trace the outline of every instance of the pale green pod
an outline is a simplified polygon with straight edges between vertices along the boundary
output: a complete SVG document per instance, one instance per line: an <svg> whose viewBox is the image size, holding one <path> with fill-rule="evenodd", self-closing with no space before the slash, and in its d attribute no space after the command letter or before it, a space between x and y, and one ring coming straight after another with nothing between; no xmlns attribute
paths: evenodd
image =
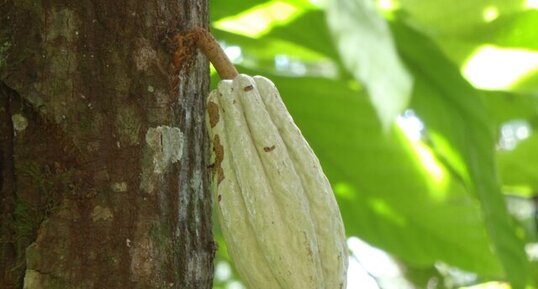
<svg viewBox="0 0 538 289"><path fill-rule="evenodd" d="M289 115L274 85L267 79L258 77L254 79L245 75L239 75L233 80L223 80L208 99L208 126L213 148L214 169L213 188L216 194L219 221L231 256L242 279L250 289L345 289L345 276L347 265L344 230L339 211L330 186L321 169L319 162Z"/></svg>
<svg viewBox="0 0 538 289"><path fill-rule="evenodd" d="M264 107L263 102L252 78L245 75L240 75L234 79L234 91L237 91L243 112L250 131L250 136L260 159L271 190L275 208L279 210L279 214L282 218L283 224L282 228L275 227L276 231L274 235L284 236L285 244L278 255L272 256L281 266L274 266L275 277L283 284L283 288L325 288L320 286L322 280L319 255L312 253L318 248L317 238L305 194L300 179L279 133L270 115ZM264 237L260 242L274 242L270 235L268 238ZM298 264L305 264L305 266L298 266Z"/></svg>
<svg viewBox="0 0 538 289"><path fill-rule="evenodd" d="M269 289L280 288L278 283L271 273L269 264L264 257L256 240L252 236L252 230L250 224L245 216L246 208L242 198L235 173L231 166L230 158L223 158L227 155L231 155L223 122L221 118L223 112L218 99L218 90L213 90L208 97L208 114L206 114L206 123L209 128L212 154L212 160L220 169L216 170L212 177L212 190L217 193L215 197L218 217L222 232L226 241L229 254L235 259L239 256L249 256L250 262L256 266L254 271L247 262L234 262L237 270L249 288ZM231 91L231 81L222 81L218 88L222 91Z"/></svg>
<svg viewBox="0 0 538 289"><path fill-rule="evenodd" d="M318 238L319 252L323 269L324 281L328 288L344 289L346 285L346 274L348 263L348 258L344 227L339 209L329 182L323 172L318 159L296 125L284 104L276 87L269 79L261 76L255 76L254 79L262 97L265 107L269 112L286 146L290 156L301 179L307 197Z"/></svg>

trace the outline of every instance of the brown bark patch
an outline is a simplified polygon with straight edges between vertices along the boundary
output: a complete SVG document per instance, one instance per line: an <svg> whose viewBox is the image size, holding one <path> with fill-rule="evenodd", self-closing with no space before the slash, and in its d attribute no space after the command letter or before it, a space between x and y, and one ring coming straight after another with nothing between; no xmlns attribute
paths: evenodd
<svg viewBox="0 0 538 289"><path fill-rule="evenodd" d="M219 114L218 105L215 103L211 101L209 103L208 101L208 106L207 108L209 117L209 121L212 128L215 127L219 120Z"/></svg>
<svg viewBox="0 0 538 289"><path fill-rule="evenodd" d="M215 165L214 169L217 176L217 186L224 178L224 173L221 165L224 156L223 147L220 142L220 139L219 135L215 135L214 139L213 140L213 148L215 155Z"/></svg>

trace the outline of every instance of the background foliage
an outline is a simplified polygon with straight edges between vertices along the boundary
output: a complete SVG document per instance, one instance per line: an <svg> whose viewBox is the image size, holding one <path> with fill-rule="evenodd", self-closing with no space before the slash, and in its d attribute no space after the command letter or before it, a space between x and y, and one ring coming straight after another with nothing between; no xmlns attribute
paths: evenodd
<svg viewBox="0 0 538 289"><path fill-rule="evenodd" d="M538 4L531 0L462 0L456 1L382 0L335 0L317 5L307 0L271 1L212 0L210 6L212 30L243 73L264 75L275 82L296 122L320 159L337 197L343 216L348 236L354 236L390 254L397 263L407 286L413 288L455 288L492 281L507 281L515 288L534 288L538 286L535 248L536 232L534 199L538 189L538 134L534 133L538 122ZM238 288L236 278L228 265L225 245L218 233L219 251L215 288ZM382 277L370 272L380 288L404 288L385 282Z"/></svg>

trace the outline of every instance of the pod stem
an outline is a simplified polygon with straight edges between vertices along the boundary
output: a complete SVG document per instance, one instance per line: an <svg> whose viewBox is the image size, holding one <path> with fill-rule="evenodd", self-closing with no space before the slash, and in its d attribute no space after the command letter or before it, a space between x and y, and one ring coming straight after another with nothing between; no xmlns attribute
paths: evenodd
<svg viewBox="0 0 538 289"><path fill-rule="evenodd" d="M176 35L173 40L177 47L173 59L173 63L178 72L186 57L187 57L194 53L193 48L198 48L203 52L215 68L221 79L234 79L238 74L238 72L216 40L209 31L199 27L196 27L186 32Z"/></svg>

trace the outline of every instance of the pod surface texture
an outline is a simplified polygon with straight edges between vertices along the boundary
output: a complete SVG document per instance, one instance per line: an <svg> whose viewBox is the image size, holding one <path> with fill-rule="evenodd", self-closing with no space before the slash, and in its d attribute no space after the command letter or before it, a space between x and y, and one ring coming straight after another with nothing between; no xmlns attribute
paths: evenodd
<svg viewBox="0 0 538 289"><path fill-rule="evenodd" d="M212 189L215 195L218 219L231 257L240 276L249 289L346 289L347 252L344 228L339 209L330 185L321 168L319 161L289 114L275 86L269 79L259 76L252 77L241 74L232 80L222 80L208 98L206 118L211 144L213 166Z"/></svg>

